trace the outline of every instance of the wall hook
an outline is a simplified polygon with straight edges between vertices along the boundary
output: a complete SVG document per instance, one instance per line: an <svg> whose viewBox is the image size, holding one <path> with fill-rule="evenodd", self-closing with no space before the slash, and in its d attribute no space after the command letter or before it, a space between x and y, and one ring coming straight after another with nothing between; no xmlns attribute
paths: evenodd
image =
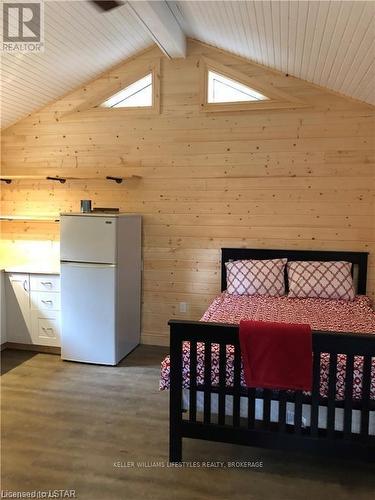
<svg viewBox="0 0 375 500"><path fill-rule="evenodd" d="M63 184L67 181L65 180L67 179L59 177L47 176L46 179L49 180L58 181Z"/></svg>
<svg viewBox="0 0 375 500"><path fill-rule="evenodd" d="M108 180L112 180L119 184L121 184L123 182L123 178L119 177L110 176L106 176L107 181Z"/></svg>

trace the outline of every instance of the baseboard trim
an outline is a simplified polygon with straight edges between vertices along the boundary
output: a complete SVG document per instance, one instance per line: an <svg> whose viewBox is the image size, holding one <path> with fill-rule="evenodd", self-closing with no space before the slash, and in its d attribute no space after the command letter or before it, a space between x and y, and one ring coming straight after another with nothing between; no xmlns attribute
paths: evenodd
<svg viewBox="0 0 375 500"><path fill-rule="evenodd" d="M61 353L61 348L54 346L47 346L32 344L27 344L11 342L7 342L1 345L1 351L7 349L23 350L28 351L44 353L60 355Z"/></svg>

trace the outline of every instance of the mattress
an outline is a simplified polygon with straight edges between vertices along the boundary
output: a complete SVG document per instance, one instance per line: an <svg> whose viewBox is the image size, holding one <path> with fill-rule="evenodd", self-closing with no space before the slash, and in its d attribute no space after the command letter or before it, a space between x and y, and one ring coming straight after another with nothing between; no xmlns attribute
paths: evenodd
<svg viewBox="0 0 375 500"><path fill-rule="evenodd" d="M239 323L242 319L250 319L260 321L266 321L309 324L313 330L362 333L375 333L375 313L371 305L371 301L367 296L357 295L353 301L309 298L303 299L286 297L242 296L231 295L224 291L213 301L200 320L211 322Z"/></svg>
<svg viewBox="0 0 375 500"><path fill-rule="evenodd" d="M313 330L361 333L375 333L375 313L371 306L371 300L365 296L358 296L352 301L308 298L302 299L284 297L244 296L236 296L223 292L211 304L200 320L208 322L238 323L243 319L310 324ZM343 400L345 391L346 356L339 353L337 360L336 400ZM363 358L355 355L354 362L353 387L353 399L361 400L362 384ZM329 354L322 352L320 367L320 396L324 398L328 397ZM226 386L233 387L234 373L234 346L227 346L226 357ZM212 385L219 385L219 348L218 344L212 344L211 351L212 366L211 381ZM183 345L183 388L189 389L190 344L186 341ZM204 384L204 343L197 343L197 384ZM160 390L169 389L169 376L170 360L168 355L162 362L161 367ZM371 399L375 401L375 357L372 361L371 384ZM241 370L241 385L245 386L242 368Z"/></svg>

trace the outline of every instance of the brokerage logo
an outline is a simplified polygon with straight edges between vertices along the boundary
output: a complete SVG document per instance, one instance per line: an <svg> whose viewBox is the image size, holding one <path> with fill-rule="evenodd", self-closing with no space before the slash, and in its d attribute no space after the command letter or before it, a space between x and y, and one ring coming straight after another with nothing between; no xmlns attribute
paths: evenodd
<svg viewBox="0 0 375 500"><path fill-rule="evenodd" d="M2 51L12 53L36 53L43 52L44 48L44 6L42 2L4 2L2 9L3 22L2 45Z"/></svg>

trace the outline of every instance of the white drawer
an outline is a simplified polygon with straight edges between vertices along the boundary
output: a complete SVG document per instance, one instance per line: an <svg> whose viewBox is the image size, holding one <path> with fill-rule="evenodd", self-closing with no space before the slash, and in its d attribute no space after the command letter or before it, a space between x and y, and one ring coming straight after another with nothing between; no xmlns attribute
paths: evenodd
<svg viewBox="0 0 375 500"><path fill-rule="evenodd" d="M35 344L41 345L60 346L60 334L61 330L60 321L60 314L57 312L53 312L50 314L46 314L42 315L35 311L34 310L32 321L32 342Z"/></svg>
<svg viewBox="0 0 375 500"><path fill-rule="evenodd" d="M60 291L60 277L57 275L40 275L30 274L30 290L35 291Z"/></svg>
<svg viewBox="0 0 375 500"><path fill-rule="evenodd" d="M30 294L30 302L32 310L44 311L53 310L60 311L60 292L38 292L32 291Z"/></svg>

